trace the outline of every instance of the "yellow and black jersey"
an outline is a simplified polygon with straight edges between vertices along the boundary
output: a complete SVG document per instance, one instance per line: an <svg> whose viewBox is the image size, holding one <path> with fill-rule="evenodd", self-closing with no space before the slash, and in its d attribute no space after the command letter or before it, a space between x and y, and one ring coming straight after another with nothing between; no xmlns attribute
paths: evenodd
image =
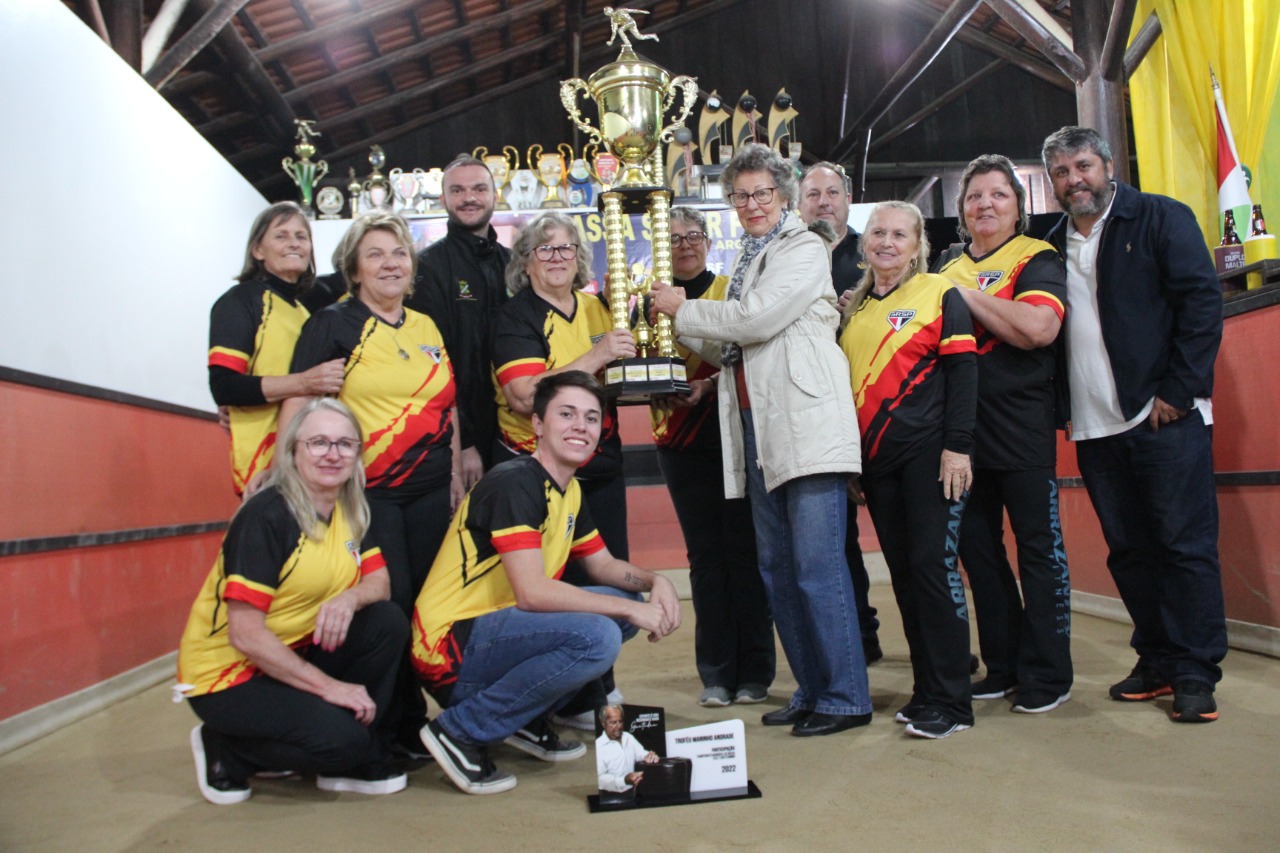
<svg viewBox="0 0 1280 853"><path fill-rule="evenodd" d="M718 405L714 394L709 394L691 408L674 408L667 411L651 407L651 418L654 438L657 445L674 450L718 451L720 444ZM716 276L708 270L704 274L689 282L677 280L674 284L685 288L686 297L723 301L730 280L725 276ZM678 353L685 361L687 374L691 381L710 378L718 372L718 367L705 361L697 354L677 345Z"/></svg>
<svg viewBox="0 0 1280 853"><path fill-rule="evenodd" d="M445 706L460 669L472 619L516 605L515 596L500 559L503 553L539 549L547 577L560 579L568 562L599 552L605 546L589 515L576 478L563 491L535 458L523 455L493 467L470 492L456 515L415 604L411 653L413 665L433 695Z"/></svg>
<svg viewBox="0 0 1280 853"><path fill-rule="evenodd" d="M189 697L208 694L241 684L259 673L257 666L229 644L227 620L227 601L245 602L266 614L266 627L291 649L300 650L311 644L318 610L323 603L358 583L361 577L386 566L380 550L355 542L340 506L336 507L319 541L303 534L282 496L271 486L252 497L234 518L222 542L220 552L191 609L180 644L177 679Z"/></svg>
<svg viewBox="0 0 1280 853"><path fill-rule="evenodd" d="M588 352L597 340L613 328L609 312L601 297L575 291L575 311L568 317L528 287L513 297L499 311L495 324L494 381L498 412L499 439L513 452L530 453L536 448L536 439L530 418L512 411L501 388L517 377L533 377L568 364ZM618 433L616 405L609 403L603 415L601 438L595 454L578 473L588 479L606 479L621 471L621 442Z"/></svg>
<svg viewBox="0 0 1280 853"><path fill-rule="evenodd" d="M1008 470L1021 470L1055 465L1056 449L1054 430L1054 380L1057 344L1028 351L1002 342L975 321L974 328L977 342L979 403L974 459L977 466ZM1066 302L1066 272L1062 259L1050 244L1019 234L989 254L974 259L970 247L944 267L939 273L957 284L1000 298L1049 307L1062 321Z"/></svg>
<svg viewBox="0 0 1280 853"><path fill-rule="evenodd" d="M272 275L237 284L216 301L211 312L208 363L211 389L216 403L229 407L231 430L231 465L236 493L240 494L252 476L269 468L276 436L279 403L268 403L262 395L260 382L228 383L219 379L228 371L239 377L279 376L288 374L295 344L309 313L298 301L293 287Z"/></svg>
<svg viewBox="0 0 1280 853"><path fill-rule="evenodd" d="M381 320L360 299L348 299L318 312L303 328L293 359L293 372L300 372L334 358L345 359L344 382L338 398L353 411L365 436L363 457L368 488L428 490L448 484L451 473L452 410L456 396L450 361L437 327L429 317L407 308L398 327Z"/></svg>
<svg viewBox="0 0 1280 853"><path fill-rule="evenodd" d="M945 277L920 273L881 297L870 291L841 334L840 345L848 359L862 440L865 476L895 469L941 435L946 449L962 453L971 452L976 394L974 360L975 343L970 315L962 297Z"/></svg>

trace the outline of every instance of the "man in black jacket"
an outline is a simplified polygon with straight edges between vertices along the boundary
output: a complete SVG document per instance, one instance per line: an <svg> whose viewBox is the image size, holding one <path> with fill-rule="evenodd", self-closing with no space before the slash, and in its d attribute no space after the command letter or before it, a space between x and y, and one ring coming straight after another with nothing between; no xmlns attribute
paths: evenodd
<svg viewBox="0 0 1280 853"><path fill-rule="evenodd" d="M1142 701L1173 693L1172 720L1204 723L1218 718L1213 692L1227 648L1222 586L1218 555L1218 513L1211 453L1213 368L1222 333L1221 290L1201 232L1190 209L1171 198L1142 192L1113 181L1109 145L1092 129L1067 126L1045 139L1042 155L1057 200L1067 214L1048 237L1067 261L1069 307L1066 324L1066 371L1069 399L1068 437L1076 443L1079 466L1109 549L1108 566L1135 626L1131 643L1140 659L1130 675L1110 688L1111 697L1123 701Z"/></svg>
<svg viewBox="0 0 1280 853"><path fill-rule="evenodd" d="M482 161L462 154L444 169L443 199L448 216L447 235L420 253L414 291L406 305L431 317L439 328L454 367L457 387L464 485L469 490L489 466L496 429L497 413L492 377L493 321L500 306L507 300L505 272L511 251L498 243L496 232L490 223L495 204L494 177Z"/></svg>

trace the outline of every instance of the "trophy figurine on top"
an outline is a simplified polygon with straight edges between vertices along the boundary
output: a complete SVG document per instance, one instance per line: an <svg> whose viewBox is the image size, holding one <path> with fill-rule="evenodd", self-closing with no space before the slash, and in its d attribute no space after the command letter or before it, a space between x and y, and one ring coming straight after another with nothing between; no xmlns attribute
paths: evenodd
<svg viewBox="0 0 1280 853"><path fill-rule="evenodd" d="M685 365L676 352L671 320L663 315L655 328L649 325L644 304L651 281L671 281L673 276L670 230L671 189L667 186L659 143L671 140L691 110L699 92L695 78L684 75L674 77L665 69L636 55L627 35L656 41L656 36L640 35L628 13L636 10L606 8L615 35L623 44L617 60L602 67L585 81L576 77L561 83L561 102L577 127L621 162L621 175L606 182L599 200L605 236L609 306L614 328L632 330L639 355L611 363L605 370L605 392L619 403L647 403L651 397L689 392ZM634 286L626 258L625 215L648 212L652 235L652 275ZM578 90L585 91L598 106L600 128L593 127L581 115L578 105ZM684 96L675 120L664 126L664 118L678 94ZM634 330L630 323L629 296L641 299Z"/></svg>

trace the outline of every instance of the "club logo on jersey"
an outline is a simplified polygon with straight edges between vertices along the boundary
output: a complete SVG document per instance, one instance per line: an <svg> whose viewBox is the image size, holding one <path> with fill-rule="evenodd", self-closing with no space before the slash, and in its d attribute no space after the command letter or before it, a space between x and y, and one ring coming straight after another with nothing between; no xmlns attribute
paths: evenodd
<svg viewBox="0 0 1280 853"><path fill-rule="evenodd" d="M988 288L992 286L1002 279L1004 275L1004 271L1000 270L984 271L976 274L976 282L980 290L985 292Z"/></svg>
<svg viewBox="0 0 1280 853"><path fill-rule="evenodd" d="M899 331L911 321L915 317L917 312L913 309L898 309L889 313L886 319L895 331Z"/></svg>
<svg viewBox="0 0 1280 853"><path fill-rule="evenodd" d="M361 561L359 551L354 540L348 540L344 543L346 548L358 565Z"/></svg>
<svg viewBox="0 0 1280 853"><path fill-rule="evenodd" d="M567 519L567 524L564 538L567 540L571 538L574 530L575 520L575 514L569 513Z"/></svg>
<svg viewBox="0 0 1280 853"><path fill-rule="evenodd" d="M428 345L419 345L418 348L425 354L431 357L437 365L440 363L441 359L442 348L440 346Z"/></svg>
<svg viewBox="0 0 1280 853"><path fill-rule="evenodd" d="M468 281L464 279L459 279L457 283L459 292L458 297L459 299L468 300L473 300L474 298Z"/></svg>

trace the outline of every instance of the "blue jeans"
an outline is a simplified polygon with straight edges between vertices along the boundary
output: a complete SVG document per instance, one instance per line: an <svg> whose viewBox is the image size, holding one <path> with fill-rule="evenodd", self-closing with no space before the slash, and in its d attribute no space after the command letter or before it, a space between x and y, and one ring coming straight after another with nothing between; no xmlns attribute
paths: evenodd
<svg viewBox="0 0 1280 853"><path fill-rule="evenodd" d="M1117 436L1080 441L1077 445L1079 466L1109 549L1108 567L1135 625L1131 643L1141 661L1169 680L1191 679L1214 685L1221 677L1220 663L1227 651L1223 593L1218 555L1218 508L1212 468L1211 429L1195 411L1152 432L1146 421Z"/></svg>
<svg viewBox="0 0 1280 853"><path fill-rule="evenodd" d="M474 618L462 658L462 664L447 707L436 719L449 735L471 744L484 744L500 741L548 711L562 706L586 683L602 676L614 663L623 641L635 635L637 628L624 621L589 613L561 612L527 612L513 606ZM639 597L610 587L585 587L589 592L632 598Z"/></svg>
<svg viewBox="0 0 1280 853"><path fill-rule="evenodd" d="M747 477L761 570L783 650L799 687L790 699L790 706L833 715L857 715L871 713L872 706L855 602L845 552L847 474L823 474L800 477L778 486L771 494L765 490L763 470L757 465L758 451L750 412L743 416Z"/></svg>

